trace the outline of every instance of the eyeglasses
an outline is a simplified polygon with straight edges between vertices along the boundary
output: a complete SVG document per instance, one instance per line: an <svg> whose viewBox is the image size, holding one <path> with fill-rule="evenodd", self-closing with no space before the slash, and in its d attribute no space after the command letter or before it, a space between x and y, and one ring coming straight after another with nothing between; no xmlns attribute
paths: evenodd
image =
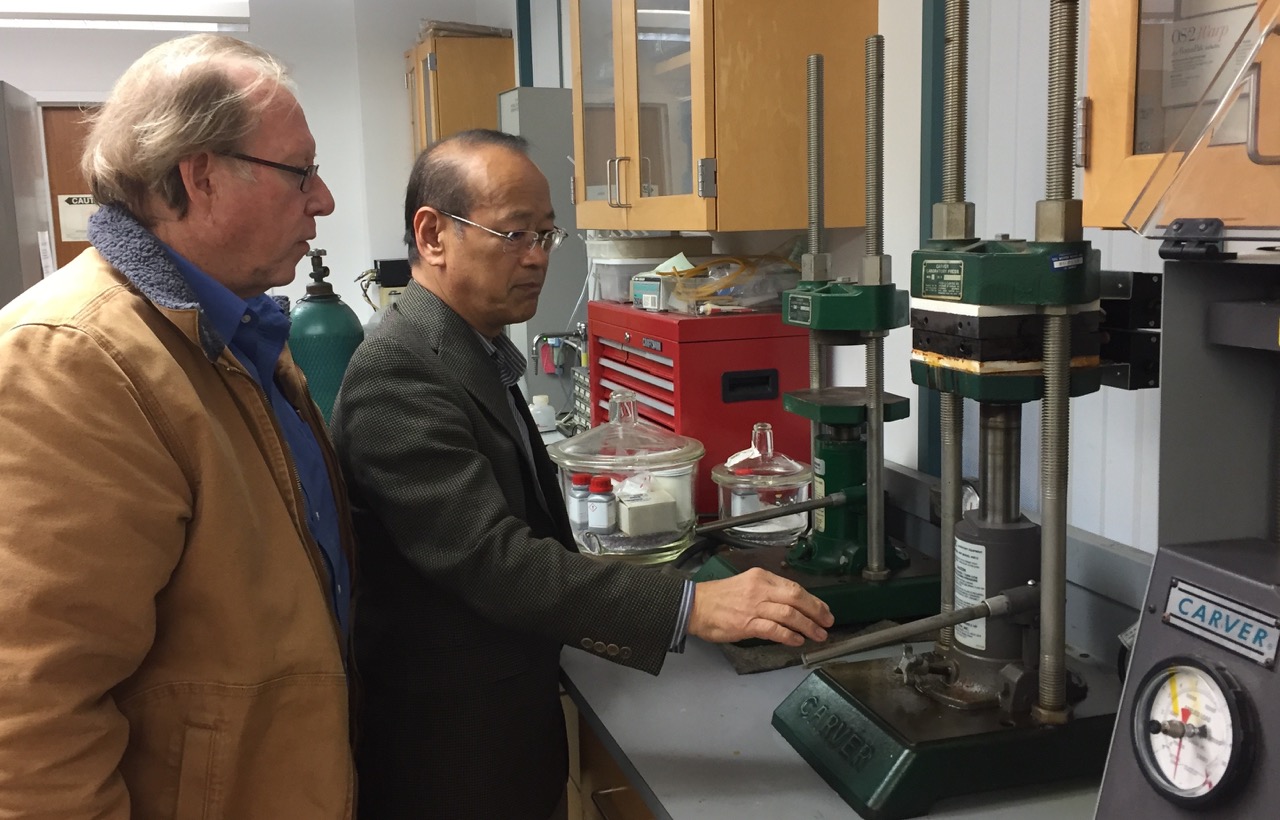
<svg viewBox="0 0 1280 820"><path fill-rule="evenodd" d="M222 155L244 161L269 167L299 175L302 178L298 189L304 193L308 192L312 181L318 173L318 165L314 164L304 167L290 165L235 152L226 152Z"/></svg>
<svg viewBox="0 0 1280 820"><path fill-rule="evenodd" d="M567 232L557 227L544 231L522 230L503 232L492 229L451 213L439 211L442 215L480 229L504 240L503 246L504 252L524 255L536 245L549 254L557 248L567 236Z"/></svg>

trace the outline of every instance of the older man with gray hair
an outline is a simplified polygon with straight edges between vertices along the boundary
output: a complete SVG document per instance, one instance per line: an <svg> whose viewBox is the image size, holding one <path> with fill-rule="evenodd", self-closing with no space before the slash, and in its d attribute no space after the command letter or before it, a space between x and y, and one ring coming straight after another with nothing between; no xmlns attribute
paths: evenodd
<svg viewBox="0 0 1280 820"><path fill-rule="evenodd" d="M333 199L315 165L315 142L281 63L257 48L225 36L195 35L159 45L126 70L95 120L82 163L101 208L90 220L90 249L0 311L0 523L0 817L117 818L351 818L354 783L349 743L346 655L352 533L341 479L318 412L285 345L289 320L265 292L289 282Z"/></svg>

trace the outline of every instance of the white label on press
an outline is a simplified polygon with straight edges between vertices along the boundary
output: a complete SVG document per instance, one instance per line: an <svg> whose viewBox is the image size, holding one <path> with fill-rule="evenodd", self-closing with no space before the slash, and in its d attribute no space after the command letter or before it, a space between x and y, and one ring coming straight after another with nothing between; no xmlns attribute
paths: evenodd
<svg viewBox="0 0 1280 820"><path fill-rule="evenodd" d="M825 475L825 460L819 457L814 457L812 463L813 471L815 475L821 476Z"/></svg>
<svg viewBox="0 0 1280 820"><path fill-rule="evenodd" d="M814 509L814 527L817 532L825 532L825 508ZM815 498L825 496L825 481L819 474L814 476L813 481ZM821 461L819 459L815 459L815 464Z"/></svg>
<svg viewBox="0 0 1280 820"><path fill-rule="evenodd" d="M955 580L954 599L955 609L960 609L978 604L987 597L985 588L986 570L986 550L984 546L957 539L955 543ZM987 630L986 617L955 625L954 630L955 640L973 649L985 650Z"/></svg>
<svg viewBox="0 0 1280 820"><path fill-rule="evenodd" d="M1171 626L1188 632L1269 668L1274 665L1280 631L1280 623L1275 616L1258 610L1224 595L1175 579L1171 585L1163 620Z"/></svg>

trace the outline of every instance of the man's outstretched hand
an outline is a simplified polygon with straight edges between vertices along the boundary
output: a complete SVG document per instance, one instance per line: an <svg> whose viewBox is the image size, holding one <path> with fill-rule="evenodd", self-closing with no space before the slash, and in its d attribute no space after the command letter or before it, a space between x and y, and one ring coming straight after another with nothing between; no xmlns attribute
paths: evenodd
<svg viewBox="0 0 1280 820"><path fill-rule="evenodd" d="M801 646L806 638L820 642L827 639L826 627L832 626L834 619L827 605L807 592L796 583L759 568L753 568L731 578L697 583L688 628L689 633L710 642L724 643L756 638L794 646Z"/></svg>

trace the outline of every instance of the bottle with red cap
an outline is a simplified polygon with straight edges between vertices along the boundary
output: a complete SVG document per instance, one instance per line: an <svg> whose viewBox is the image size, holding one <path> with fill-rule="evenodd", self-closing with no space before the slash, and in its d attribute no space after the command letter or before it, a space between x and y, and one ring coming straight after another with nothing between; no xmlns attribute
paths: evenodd
<svg viewBox="0 0 1280 820"><path fill-rule="evenodd" d="M590 480L587 502L587 531L600 535L610 534L617 531L617 502L611 479L608 475L595 475Z"/></svg>
<svg viewBox="0 0 1280 820"><path fill-rule="evenodd" d="M573 473L567 499L567 510L572 529L576 532L584 531L588 525L588 499L590 492L591 475L587 473Z"/></svg>

